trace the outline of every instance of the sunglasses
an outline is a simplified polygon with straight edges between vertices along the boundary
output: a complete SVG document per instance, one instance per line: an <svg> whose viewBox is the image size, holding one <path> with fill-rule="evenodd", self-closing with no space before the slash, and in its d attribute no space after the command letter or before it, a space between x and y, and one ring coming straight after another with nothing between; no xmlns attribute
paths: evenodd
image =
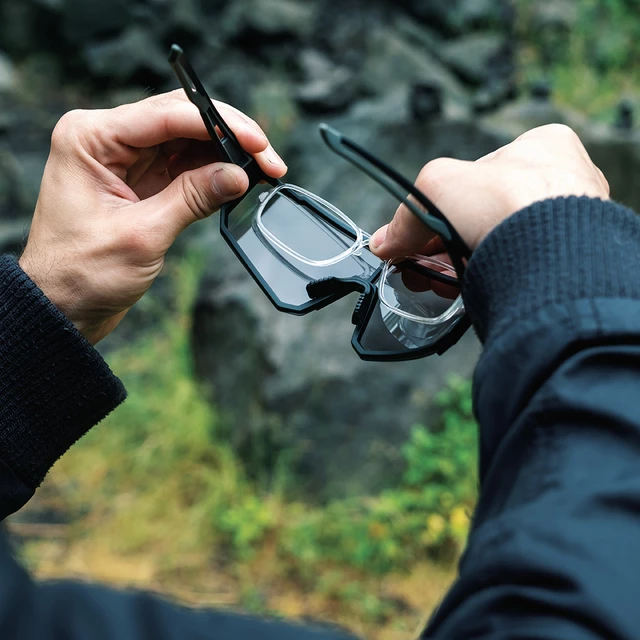
<svg viewBox="0 0 640 640"><path fill-rule="evenodd" d="M361 359L373 361L403 361L444 353L460 339L471 325L460 296L466 262L472 254L459 235L433 203L408 180L363 148L326 124L320 125L320 134L330 149L354 165L390 193L442 241L450 263L432 256L416 255L392 262L382 262L369 249L370 236L334 205L309 191L266 175L252 156L245 151L214 105L180 47L174 44L168 59L188 98L199 110L208 132L222 160L243 167L249 178L249 189L242 197L223 206L220 213L220 233L249 273L278 310L300 316L321 309L355 292L360 294L352 319L355 329L351 344Z"/></svg>

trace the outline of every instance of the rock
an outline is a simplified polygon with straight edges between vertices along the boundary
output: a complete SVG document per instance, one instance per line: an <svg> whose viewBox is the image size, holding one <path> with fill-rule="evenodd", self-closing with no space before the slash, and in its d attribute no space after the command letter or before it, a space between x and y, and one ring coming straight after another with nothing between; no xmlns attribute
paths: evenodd
<svg viewBox="0 0 640 640"><path fill-rule="evenodd" d="M472 108L474 113L479 114L485 114L496 110L515 99L518 94L518 89L514 78L497 78L491 80L476 92L472 98Z"/></svg>
<svg viewBox="0 0 640 640"><path fill-rule="evenodd" d="M441 51L441 58L463 81L477 85L485 83L491 80L494 60L503 55L508 45L503 34L494 32L479 33L462 37L445 44Z"/></svg>
<svg viewBox="0 0 640 640"><path fill-rule="evenodd" d="M543 102L548 102L551 100L553 93L553 87L550 81L545 79L544 79L533 82L530 88L530 94L533 100L537 100Z"/></svg>
<svg viewBox="0 0 640 640"><path fill-rule="evenodd" d="M18 210L24 215L31 216L35 208L38 198L41 182L48 156L48 149L41 150L16 154L15 159L17 167L17 175L16 190Z"/></svg>
<svg viewBox="0 0 640 640"><path fill-rule="evenodd" d="M460 29L465 32L473 30L500 27L498 28L509 30L511 24L515 17L510 0L460 0L455 13Z"/></svg>
<svg viewBox="0 0 640 640"><path fill-rule="evenodd" d="M200 40L206 30L208 22L204 16L200 0L181 0L171 5L171 13L166 21L165 27L163 30L163 41L167 45L177 42L192 43Z"/></svg>
<svg viewBox="0 0 640 640"><path fill-rule="evenodd" d="M566 124L581 134L589 130L592 123L586 118L575 112L561 108L548 101L535 98L512 103L485 117L481 120L482 126L496 133L500 132L509 138L514 139L529 130L541 126L553 123Z"/></svg>
<svg viewBox="0 0 640 640"><path fill-rule="evenodd" d="M410 87L417 83L424 83L439 87L442 93L445 110L450 103L455 103L462 109L468 111L469 103L468 93L463 85L450 70L424 48L407 41L393 30L380 27L371 34L369 42L369 54L360 75L364 90L373 95L378 95L392 91L399 86Z"/></svg>
<svg viewBox="0 0 640 640"><path fill-rule="evenodd" d="M214 391L215 404L227 418L229 438L251 469L272 467L283 452L291 459L296 485L300 491L320 500L347 495L373 493L396 482L403 470L401 447L415 423L430 424L434 417L432 398L451 372L470 375L480 350L472 332L444 356L406 363L364 363L349 347L353 328L349 321L356 301L354 296L305 317L293 317L276 311L213 228L210 249L210 261L195 308L193 346L197 373ZM397 112L389 112L390 101L383 106L367 105L331 122L412 179L429 159L441 155L475 159L499 147L503 140L480 130L473 122L439 120L421 125L400 120ZM365 175L325 148L314 125L304 122L291 134L292 146L282 152L290 167L288 179L332 201L369 232L392 216L397 203ZM384 113L386 120L372 120L374 113Z"/></svg>
<svg viewBox="0 0 640 640"><path fill-rule="evenodd" d="M602 170L610 184L612 198L623 203L636 211L640 211L640 182L635 178L640 172L640 133L636 131L619 130L602 123L596 123L579 113L557 107L553 103L537 99L533 99L512 104L481 120L481 127L497 135L501 133L512 139L533 128L554 123L567 124L580 136L595 164Z"/></svg>
<svg viewBox="0 0 640 640"><path fill-rule="evenodd" d="M634 121L635 105L631 100L625 99L618 104L617 108L616 121L614 126L621 131L631 131L634 126Z"/></svg>
<svg viewBox="0 0 640 640"><path fill-rule="evenodd" d="M149 32L139 27L130 27L116 38L89 45L83 50L83 56L88 69L97 76L110 78L121 82L135 80L143 84L155 84L163 79L173 78L172 70L166 62L166 52L160 48Z"/></svg>
<svg viewBox="0 0 640 640"><path fill-rule="evenodd" d="M640 133L614 129L604 126L591 126L588 131L581 132L582 139L594 163L602 170L610 185L612 199L622 203L636 211L640 211L640 184L637 178L640 171Z"/></svg>
<svg viewBox="0 0 640 640"><path fill-rule="evenodd" d="M222 28L224 32L247 44L254 40L254 46L264 39L272 40L276 38L293 37L301 41L309 37L313 32L315 24L315 11L312 3L303 3L292 0L234 0L225 13Z"/></svg>
<svg viewBox="0 0 640 640"><path fill-rule="evenodd" d="M37 17L38 11L31 3L24 1L20 2L8 2L0 5L0 41L2 50L13 56L20 57L39 47L39 39L43 34L38 33Z"/></svg>
<svg viewBox="0 0 640 640"><path fill-rule="evenodd" d="M8 253L12 253L16 254L20 253L26 243L28 235L29 223L26 221L5 222L0 219L0 255ZM0 175L0 188L2 179Z"/></svg>
<svg viewBox="0 0 640 640"><path fill-rule="evenodd" d="M0 93L7 93L11 92L15 89L17 81L17 76L14 65L6 54L0 52Z"/></svg>
<svg viewBox="0 0 640 640"><path fill-rule="evenodd" d="M573 0L539 0L532 4L532 14L529 16L530 26L533 30L541 31L550 30L561 30L567 32L571 31L575 26L578 16L578 3Z"/></svg>
<svg viewBox="0 0 640 640"><path fill-rule="evenodd" d="M440 87L436 85L427 83L417 83L411 88L410 101L410 106L411 112L415 120L422 122L442 115L443 111L442 100L442 92Z"/></svg>
<svg viewBox="0 0 640 640"><path fill-rule="evenodd" d="M62 27L65 40L72 45L81 46L93 42L98 38L108 37L118 33L125 29L130 22L132 16L129 10L133 5L125 0L92 0L88 2L84 0L64 0L62 11Z"/></svg>
<svg viewBox="0 0 640 640"><path fill-rule="evenodd" d="M347 108L358 97L359 85L354 75L349 69L335 65L325 56L316 50L309 49L302 52L299 61L305 80L298 88L296 92L296 98L301 107L309 113L327 113L341 111Z"/></svg>
<svg viewBox="0 0 640 640"><path fill-rule="evenodd" d="M334 62L341 66L345 66L355 70L361 67L367 57L369 36L379 25L388 23L382 9L381 3L374 3L363 0L343 0L340 5L340 11L335 11L335 0L325 0L319 3L315 21L315 27L312 37L312 42L315 47L329 55Z"/></svg>
<svg viewBox="0 0 640 640"><path fill-rule="evenodd" d="M401 0L398 4L406 9L424 23L441 32L448 34L458 34L467 32L475 28L482 28L500 26L505 27L505 20L509 19L508 4L500 0Z"/></svg>

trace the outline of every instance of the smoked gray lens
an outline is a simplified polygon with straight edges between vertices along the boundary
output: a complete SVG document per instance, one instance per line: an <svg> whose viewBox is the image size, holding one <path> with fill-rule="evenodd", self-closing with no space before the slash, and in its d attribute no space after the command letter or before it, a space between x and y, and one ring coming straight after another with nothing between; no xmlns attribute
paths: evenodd
<svg viewBox="0 0 640 640"><path fill-rule="evenodd" d="M464 308L460 298L453 299L457 292L454 288L430 280L421 269L410 268L406 262L399 265L386 269L379 285L381 296L368 324L361 337L361 344L367 350L377 352L389 352L406 351L432 347L454 328L464 315Z"/></svg>
<svg viewBox="0 0 640 640"><path fill-rule="evenodd" d="M260 192L259 199L263 205L256 221L260 233L286 254L313 266L326 266L341 261L362 247L362 232L349 218L331 204L304 190L292 185L283 185L268 192Z"/></svg>
<svg viewBox="0 0 640 640"><path fill-rule="evenodd" d="M365 249L358 255L351 255L337 263L326 267L312 266L294 258L271 243L258 229L256 218L260 206L273 188L269 185L257 185L234 210L225 214L227 228L245 259L262 278L270 289L275 302L294 307L303 306L311 300L306 289L308 283L322 278L333 277L347 278L357 276L368 278L380 267L380 260ZM322 260L340 255L355 244L352 235L339 230L330 223L331 217L321 202L308 197L292 206L290 199L276 195L263 210L262 222L267 229L295 251L312 259Z"/></svg>
<svg viewBox="0 0 640 640"><path fill-rule="evenodd" d="M387 353L405 352L432 347L440 340L458 323L462 316L457 316L452 322L436 326L431 326L418 323L399 316L378 302L360 338L360 344L365 350L382 354Z"/></svg>

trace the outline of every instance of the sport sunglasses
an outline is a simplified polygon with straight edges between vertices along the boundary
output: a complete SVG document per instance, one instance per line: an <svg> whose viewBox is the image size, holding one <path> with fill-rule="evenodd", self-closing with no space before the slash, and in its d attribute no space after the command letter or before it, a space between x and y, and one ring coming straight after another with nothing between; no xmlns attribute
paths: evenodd
<svg viewBox="0 0 640 640"><path fill-rule="evenodd" d="M320 134L330 149L350 162L389 192L442 240L451 264L431 256L413 255L398 261L382 262L369 249L370 236L335 206L309 191L266 175L252 156L245 151L214 105L180 47L173 44L169 61L189 99L198 109L221 160L242 167L249 177L249 189L242 197L223 206L220 215L220 233L247 270L278 310L300 316L321 309L354 292L361 293L351 319L355 327L351 344L361 359L375 361L403 361L444 353L460 339L470 326L460 293L466 262L472 254L459 235L434 204L408 180L363 148L326 124L320 125Z"/></svg>

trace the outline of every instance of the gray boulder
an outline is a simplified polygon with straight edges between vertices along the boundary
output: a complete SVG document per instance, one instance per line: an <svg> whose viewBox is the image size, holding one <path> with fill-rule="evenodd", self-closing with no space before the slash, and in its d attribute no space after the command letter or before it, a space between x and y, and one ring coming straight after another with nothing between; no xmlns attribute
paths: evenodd
<svg viewBox="0 0 640 640"><path fill-rule="evenodd" d="M292 36L302 41L311 36L314 30L316 13L312 3L304 3L293 0L235 0L228 7L223 17L221 28L224 33L237 39L247 36L254 38L264 38L271 39Z"/></svg>
<svg viewBox="0 0 640 640"><path fill-rule="evenodd" d="M93 0L89 2L85 0L64 0L62 11L62 27L65 41L71 45L82 46L94 41L98 38L115 34L123 30L130 22L132 17L129 8L133 5L125 0Z"/></svg>
<svg viewBox="0 0 640 640"><path fill-rule="evenodd" d="M112 39L87 45L82 52L87 68L98 77L107 77L121 82L129 80L145 78L154 79L168 79L174 77L171 69L166 62L166 52L161 48L148 30L134 26L127 29L118 36Z"/></svg>
<svg viewBox="0 0 640 640"><path fill-rule="evenodd" d="M504 35L496 32L484 32L462 37L444 44L441 50L441 57L444 63L448 66L464 81L471 84L479 85L488 82L494 74L494 61L498 60L504 53L508 46Z"/></svg>
<svg viewBox="0 0 640 640"><path fill-rule="evenodd" d="M352 330L350 319L357 298L353 296L321 311L302 317L289 316L276 311L212 227L206 241L210 247L210 260L195 307L193 347L197 372L212 390L217 405L226 417L229 438L252 470L272 467L280 455L288 456L300 491L321 500L347 495L373 493L396 482L403 469L401 447L415 424L432 424L434 417L432 399L451 373L470 375L480 350L472 332L444 356L405 363L365 363L350 348ZM367 147L412 179L429 159L443 155L474 159L494 150L503 140L483 131L472 122L439 120L419 126L408 124L407 92L401 91L390 101L365 104L331 123ZM303 122L292 136L292 146L283 153L291 168L288 179L334 202L368 232L391 218L397 203L364 175L325 148L317 132L317 123Z"/></svg>
<svg viewBox="0 0 640 640"><path fill-rule="evenodd" d="M361 72L361 80L364 90L373 95L388 95L400 87L410 87L418 82L438 86L442 93L445 109L457 109L462 115L469 112L469 98L468 91L456 76L434 55L430 53L426 47L408 40L395 30L382 27L378 27L370 36L366 61Z"/></svg>
<svg viewBox="0 0 640 640"><path fill-rule="evenodd" d="M10 58L0 51L0 93L7 93L11 92L16 88L17 80L17 76L15 68Z"/></svg>
<svg viewBox="0 0 640 640"><path fill-rule="evenodd" d="M330 59L315 49L305 49L300 56L299 61L305 79L296 92L296 99L299 105L306 111L312 113L324 113L342 111L352 104L358 96L359 90L359 84L353 72L346 67L333 64Z"/></svg>
<svg viewBox="0 0 640 640"><path fill-rule="evenodd" d="M565 124L573 129L580 137L594 162L603 172L610 183L612 198L640 212L640 181L636 180L640 172L640 132L623 130L601 123L595 123L581 114L559 107L548 101L532 99L515 103L483 119L483 126L497 135L501 132L510 138L514 138L535 127L554 123Z"/></svg>

